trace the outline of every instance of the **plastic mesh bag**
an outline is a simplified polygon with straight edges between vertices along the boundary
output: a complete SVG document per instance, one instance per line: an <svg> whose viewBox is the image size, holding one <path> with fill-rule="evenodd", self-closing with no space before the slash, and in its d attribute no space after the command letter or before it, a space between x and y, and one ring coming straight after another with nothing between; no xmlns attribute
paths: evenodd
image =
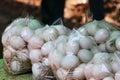
<svg viewBox="0 0 120 80"><path fill-rule="evenodd" d="M28 44L27 44L29 39L30 39L33 34L34 30L35 30L40 27L42 27L42 26L39 22L39 21L35 19L25 18L18 18L16 19L9 25L7 27L4 31L4 32L2 36L3 52L3 57L5 65L5 68L7 72L14 75L17 74L26 73L31 71L31 62L29 58L29 55Z"/></svg>

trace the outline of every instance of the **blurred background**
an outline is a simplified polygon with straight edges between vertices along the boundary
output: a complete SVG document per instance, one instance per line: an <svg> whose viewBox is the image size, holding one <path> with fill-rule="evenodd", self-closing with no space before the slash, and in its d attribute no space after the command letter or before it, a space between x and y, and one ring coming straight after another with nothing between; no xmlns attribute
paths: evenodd
<svg viewBox="0 0 120 80"><path fill-rule="evenodd" d="M2 34L4 30L7 26L8 25L15 19L19 17L23 17L32 16L39 20L41 19L40 9L41 3L42 0L2 0L0 3L0 40L2 35ZM64 19L63 21L65 26L70 28L74 28L79 27L89 21L91 21L91 17L92 15L89 10L88 0L66 0L66 2L64 10ZM105 20L116 26L120 27L120 0L104 0L105 16ZM2 45L0 42L0 48L1 52L0 55L0 59L2 56Z"/></svg>

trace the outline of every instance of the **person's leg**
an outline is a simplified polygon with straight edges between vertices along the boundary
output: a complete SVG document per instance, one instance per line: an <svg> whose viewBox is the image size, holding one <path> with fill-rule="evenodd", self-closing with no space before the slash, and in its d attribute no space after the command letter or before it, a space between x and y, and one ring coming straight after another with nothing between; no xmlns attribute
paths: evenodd
<svg viewBox="0 0 120 80"><path fill-rule="evenodd" d="M45 24L49 24L50 25L57 19L61 17L62 18L64 14L64 10L65 0L42 0L41 8L40 12L41 10L42 22Z"/></svg>
<svg viewBox="0 0 120 80"><path fill-rule="evenodd" d="M104 19L104 1L102 0L89 0L90 9L93 14L93 19L98 20L100 20Z"/></svg>

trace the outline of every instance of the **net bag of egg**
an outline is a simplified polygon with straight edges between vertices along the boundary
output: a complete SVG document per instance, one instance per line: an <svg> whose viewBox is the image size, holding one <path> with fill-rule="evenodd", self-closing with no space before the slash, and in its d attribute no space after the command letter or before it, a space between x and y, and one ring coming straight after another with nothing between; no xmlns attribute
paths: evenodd
<svg viewBox="0 0 120 80"><path fill-rule="evenodd" d="M62 38L62 40L56 41L56 46L49 54L48 58L50 62L51 67L55 76L56 76L57 80L118 80L120 68L117 66L120 66L119 62L120 58L120 31L114 27L110 24L105 21L95 21L95 20L86 24L75 30L75 29L71 31L71 33L66 37ZM64 45L60 51L61 45L58 45L60 44L64 44ZM58 43L59 41L59 44Z"/></svg>
<svg viewBox="0 0 120 80"><path fill-rule="evenodd" d="M46 25L42 28L39 28L35 30L35 33L29 41L28 43L28 47L30 52L29 56L32 64L32 70L33 76L33 80L48 79L55 79L55 76L54 76L51 68L49 59L48 58L49 54L55 47L55 42L59 37L63 37L67 35L68 34L70 30L64 26L62 25L54 25L48 26L50 25Z"/></svg>
<svg viewBox="0 0 120 80"><path fill-rule="evenodd" d="M34 32L37 28L42 27L42 26L39 22L38 20L29 18L18 18L14 20L11 24L7 26L2 35L2 39L3 51L3 58L5 66L5 70L9 73L13 75L17 74L26 73L31 71L31 63L29 58L29 54L28 43L29 39L33 36Z"/></svg>

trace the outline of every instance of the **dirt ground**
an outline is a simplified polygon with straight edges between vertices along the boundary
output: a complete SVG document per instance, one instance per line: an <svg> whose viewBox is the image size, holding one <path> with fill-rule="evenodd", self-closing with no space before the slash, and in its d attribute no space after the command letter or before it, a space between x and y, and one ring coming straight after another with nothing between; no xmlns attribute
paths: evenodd
<svg viewBox="0 0 120 80"><path fill-rule="evenodd" d="M40 20L40 6L33 6L21 3L15 2L15 0L2 0L0 3L0 40L2 35L2 34L7 25L8 25L15 19L19 17L34 16L36 18ZM77 3L81 0L66 0L65 12L64 17L64 25L70 28L77 27L81 27L79 26L83 24L87 21L85 19L86 17L86 12L87 14L86 10L90 8L89 7L88 4L85 4ZM105 3L105 16L106 14L105 18L107 21L112 23L113 24L118 26L119 28L120 26L120 0L103 0L105 1L104 5ZM0 42L0 49L1 53L0 54L0 59L2 55L2 45Z"/></svg>

